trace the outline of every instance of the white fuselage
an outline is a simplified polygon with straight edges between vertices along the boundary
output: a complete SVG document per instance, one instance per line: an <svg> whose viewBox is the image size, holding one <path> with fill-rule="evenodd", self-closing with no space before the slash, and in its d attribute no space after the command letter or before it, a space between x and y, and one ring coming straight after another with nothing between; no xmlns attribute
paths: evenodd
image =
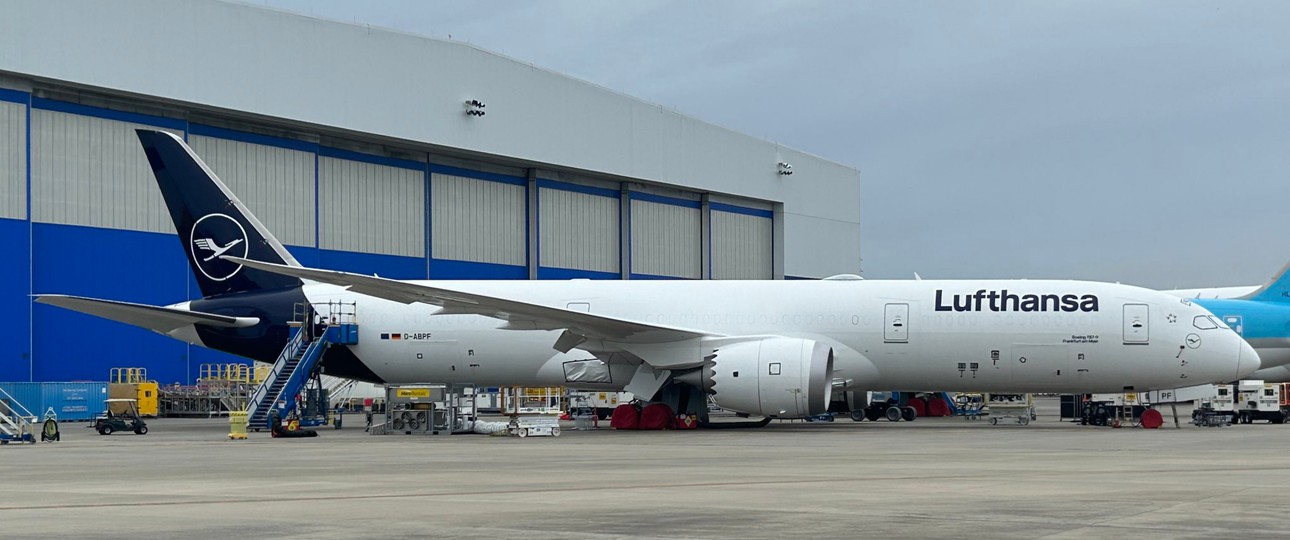
<svg viewBox="0 0 1290 540"><path fill-rule="evenodd" d="M425 283L450 289L727 336L768 335L814 339L834 347L834 379L847 388L872 389L1089 392L1174 388L1241 378L1258 367L1257 354L1229 329L1196 327L1192 319L1210 314L1187 300L1141 288L1115 284L1066 281L604 281L438 281ZM375 374L388 383L428 382L536 386L567 385L563 362L593 357L576 349L565 355L552 349L561 331L500 329L503 321L479 315L436 315L440 308L423 304L402 304L350 292L332 285L307 284L304 293L316 307L337 301L355 303L360 340L350 349ZM612 383L574 385L617 390L628 382L636 366L611 360Z"/></svg>

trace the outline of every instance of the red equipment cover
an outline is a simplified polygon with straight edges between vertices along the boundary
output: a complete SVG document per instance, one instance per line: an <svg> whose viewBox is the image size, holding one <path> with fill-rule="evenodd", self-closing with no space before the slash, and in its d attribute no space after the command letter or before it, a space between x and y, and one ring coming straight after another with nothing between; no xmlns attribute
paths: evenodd
<svg viewBox="0 0 1290 540"><path fill-rule="evenodd" d="M906 405L913 408L916 412L918 417L926 417L927 409L927 403L921 398L915 398L909 400Z"/></svg>
<svg viewBox="0 0 1290 540"><path fill-rule="evenodd" d="M660 430L672 428L672 425L675 415L672 410L668 405L661 403L652 403L647 405L641 410L639 424L639 429L646 430Z"/></svg>
<svg viewBox="0 0 1290 540"><path fill-rule="evenodd" d="M636 405L628 403L617 406L612 413L610 425L612 428L630 430L639 429L640 415L640 411Z"/></svg>
<svg viewBox="0 0 1290 540"><path fill-rule="evenodd" d="M951 412L950 408L946 400L942 397L938 396L930 400L927 407L927 417L941 417L950 416Z"/></svg>
<svg viewBox="0 0 1290 540"><path fill-rule="evenodd" d="M1157 409L1148 409L1143 411L1140 417L1140 426L1147 429L1155 429L1161 427L1164 423L1162 414Z"/></svg>

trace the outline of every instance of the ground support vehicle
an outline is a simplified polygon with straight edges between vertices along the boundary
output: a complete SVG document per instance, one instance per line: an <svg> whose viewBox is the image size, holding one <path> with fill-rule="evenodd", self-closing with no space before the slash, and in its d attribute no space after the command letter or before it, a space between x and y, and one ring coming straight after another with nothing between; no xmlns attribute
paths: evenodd
<svg viewBox="0 0 1290 540"><path fill-rule="evenodd" d="M557 418L543 417L514 417L511 421L507 428L507 432L511 435L523 438L531 436L553 436L558 437L560 434L560 429Z"/></svg>
<svg viewBox="0 0 1290 540"><path fill-rule="evenodd" d="M1036 418L1032 394L987 394L988 417L991 425L1014 422L1020 425L1027 425Z"/></svg>
<svg viewBox="0 0 1290 540"><path fill-rule="evenodd" d="M132 431L136 434L143 435L148 434L148 427L139 414L136 399L113 398L105 400L106 409L104 414L95 420L94 428L101 435L109 435L117 431Z"/></svg>

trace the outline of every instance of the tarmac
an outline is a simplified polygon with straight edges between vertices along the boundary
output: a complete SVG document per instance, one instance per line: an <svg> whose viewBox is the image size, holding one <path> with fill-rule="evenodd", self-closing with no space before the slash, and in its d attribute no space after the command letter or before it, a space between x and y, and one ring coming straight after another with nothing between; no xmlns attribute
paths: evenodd
<svg viewBox="0 0 1290 540"><path fill-rule="evenodd" d="M1231 538L1290 537L1282 501L1290 476L1284 449L1290 426L1258 424L1214 428L1174 427L1167 407L1163 429L1091 427L1058 421L1055 403L1041 403L1038 419L1027 426L997 425L960 418L923 418L913 422L784 422L757 429L649 432L573 431L568 423L559 437L368 435L352 414L342 430L324 429L316 439L275 439L253 432L248 440L228 440L227 419L160 419L149 421L150 433L101 436L79 424L64 424L62 442L0 446L0 537L43 538L654 538L1119 538Z"/></svg>

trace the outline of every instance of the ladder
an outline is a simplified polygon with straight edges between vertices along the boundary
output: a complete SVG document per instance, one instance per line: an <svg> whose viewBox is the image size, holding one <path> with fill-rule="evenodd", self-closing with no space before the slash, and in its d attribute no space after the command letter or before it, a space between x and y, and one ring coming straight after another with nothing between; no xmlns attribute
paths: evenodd
<svg viewBox="0 0 1290 540"><path fill-rule="evenodd" d="M38 418L6 391L0 388L0 444L7 444L12 441L34 443L34 425Z"/></svg>
<svg viewBox="0 0 1290 540"><path fill-rule="evenodd" d="M284 417L297 407L295 398L304 388L306 383L318 373L319 361L326 349L333 345L357 345L358 337L357 325L351 322L328 326L322 335L312 340L308 339L308 333L301 327L293 328L291 338L278 357L268 375L252 394L248 402L248 425L254 429L266 426L271 409L281 403L280 413Z"/></svg>

